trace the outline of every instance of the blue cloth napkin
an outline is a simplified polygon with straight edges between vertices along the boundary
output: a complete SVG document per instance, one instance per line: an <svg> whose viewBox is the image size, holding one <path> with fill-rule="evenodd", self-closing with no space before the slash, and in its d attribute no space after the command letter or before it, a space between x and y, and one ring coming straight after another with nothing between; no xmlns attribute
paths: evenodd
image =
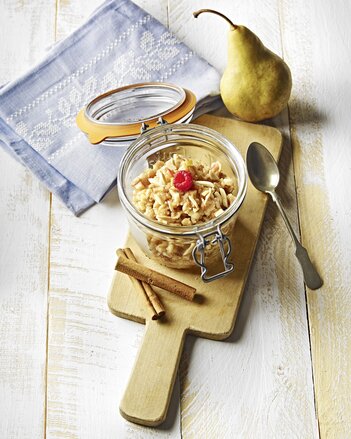
<svg viewBox="0 0 351 439"><path fill-rule="evenodd" d="M174 83L192 90L197 97L196 115L218 108L221 104L219 96L219 75L216 70L182 43L160 23L129 0L107 0L95 11L88 21L67 38L51 48L45 59L23 76L0 89L0 144L11 154L28 168L77 215L101 200L115 184L118 165L126 148L91 145L76 125L75 118L79 110L94 97L104 92L127 84L153 81Z"/></svg>

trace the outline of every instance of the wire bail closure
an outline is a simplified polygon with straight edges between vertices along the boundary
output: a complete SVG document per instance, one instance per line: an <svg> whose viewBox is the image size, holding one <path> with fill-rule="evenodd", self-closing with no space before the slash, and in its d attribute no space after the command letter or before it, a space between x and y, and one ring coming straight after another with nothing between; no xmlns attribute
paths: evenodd
<svg viewBox="0 0 351 439"><path fill-rule="evenodd" d="M231 242L228 236L224 235L221 229L221 225L217 225L217 232L211 232L207 234L203 235L199 235L196 245L193 250L192 255L195 262L201 269L201 279L205 282L210 282L216 280L225 276L230 273L234 271L234 264L228 261L231 254L232 247ZM221 272L211 276L207 276L208 268L205 262L205 249L207 245L218 243L220 252L222 257L222 260L225 270ZM209 239L212 235L213 239Z"/></svg>
<svg viewBox="0 0 351 439"><path fill-rule="evenodd" d="M149 125L144 122L141 125L140 134L143 134L148 131L149 127ZM160 116L157 121L156 124L159 125L163 125L168 124L168 122Z"/></svg>

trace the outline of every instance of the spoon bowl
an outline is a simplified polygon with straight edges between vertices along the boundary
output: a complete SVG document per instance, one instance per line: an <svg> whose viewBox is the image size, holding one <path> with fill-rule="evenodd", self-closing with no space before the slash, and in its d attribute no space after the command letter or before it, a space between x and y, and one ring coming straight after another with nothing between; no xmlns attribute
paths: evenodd
<svg viewBox="0 0 351 439"><path fill-rule="evenodd" d="M265 147L259 143L255 142L250 144L247 154L247 166L250 179L253 185L259 190L266 193L271 192L278 186L280 177L278 167L273 157Z"/></svg>

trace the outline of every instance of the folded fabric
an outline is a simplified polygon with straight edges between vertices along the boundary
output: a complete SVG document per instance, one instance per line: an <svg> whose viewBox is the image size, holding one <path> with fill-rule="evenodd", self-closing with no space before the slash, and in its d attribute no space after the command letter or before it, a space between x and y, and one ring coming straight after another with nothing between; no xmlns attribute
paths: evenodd
<svg viewBox="0 0 351 439"><path fill-rule="evenodd" d="M102 199L115 183L119 163L125 149L120 147L109 147L90 144L85 136L76 125L75 119L79 110L94 97L104 92L127 84L152 81L173 83L192 90L197 98L196 115L218 108L222 104L218 95L219 75L216 70L181 42L160 23L129 0L107 0L95 11L86 23L67 38L51 48L45 59L23 76L0 89L0 144L27 167L77 215Z"/></svg>

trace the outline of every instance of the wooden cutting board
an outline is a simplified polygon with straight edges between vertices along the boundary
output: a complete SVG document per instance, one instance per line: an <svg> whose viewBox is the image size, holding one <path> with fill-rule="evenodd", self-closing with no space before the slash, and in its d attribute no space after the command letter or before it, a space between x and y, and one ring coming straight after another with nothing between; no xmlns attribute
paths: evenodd
<svg viewBox="0 0 351 439"><path fill-rule="evenodd" d="M249 182L247 196L241 208L232 237L233 257L235 269L231 275L213 282L205 284L201 281L199 269L187 270L177 270L164 267L146 257L129 236L125 246L132 248L138 262L171 276L195 287L198 293L197 300L191 303L170 293L156 289L166 309L166 315L164 319L156 321L150 319L143 297L134 290L131 280L125 274L115 273L108 297L108 304L112 313L120 317L146 324L146 331L128 384L120 406L120 412L127 420L147 426L154 426L162 423L165 419L186 334L191 334L215 340L226 339L232 332L241 299L263 220L267 203L267 196L258 192ZM205 114L194 122L217 130L233 142L245 158L247 149L251 142L257 141L265 145L276 159L279 160L282 144L282 134L276 129L268 126L256 125Z"/></svg>

